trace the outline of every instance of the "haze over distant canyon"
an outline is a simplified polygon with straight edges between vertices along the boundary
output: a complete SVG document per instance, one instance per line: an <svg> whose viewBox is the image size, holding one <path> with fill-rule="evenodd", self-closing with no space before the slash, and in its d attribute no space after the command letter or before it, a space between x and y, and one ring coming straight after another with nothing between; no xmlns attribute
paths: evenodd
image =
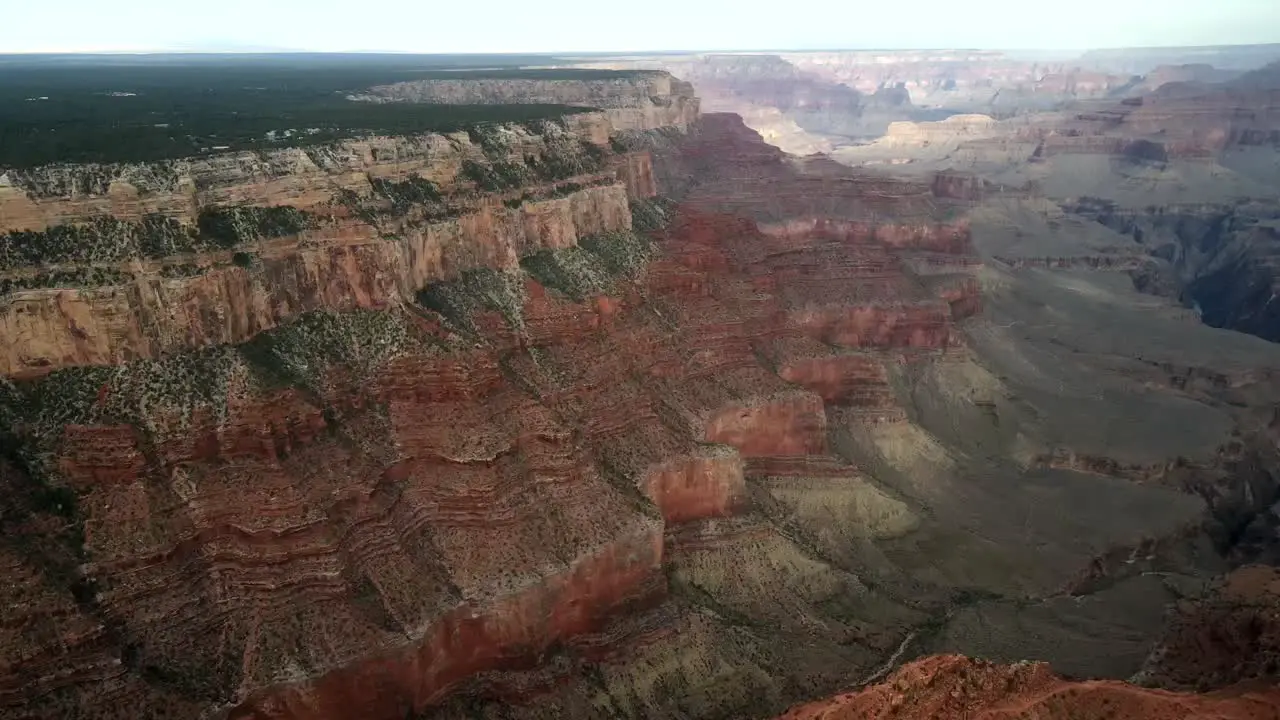
<svg viewBox="0 0 1280 720"><path fill-rule="evenodd" d="M1280 718L1280 44L1033 52L950 49L513 56L41 56L0 58L0 604L0 718L1097 718Z"/></svg>

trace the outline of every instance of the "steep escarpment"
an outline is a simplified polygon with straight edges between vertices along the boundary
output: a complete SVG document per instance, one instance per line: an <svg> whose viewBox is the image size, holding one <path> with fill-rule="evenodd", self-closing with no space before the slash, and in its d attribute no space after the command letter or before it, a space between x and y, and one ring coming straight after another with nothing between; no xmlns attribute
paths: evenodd
<svg viewBox="0 0 1280 720"><path fill-rule="evenodd" d="M605 147L607 124L582 120L583 126L549 121L533 127L487 127L464 134L350 141L328 148L248 154L154 166L54 167L10 174L2 253L6 350L4 369L9 374L43 372L67 365L110 363L193 347L242 342L298 314L317 309L377 308L396 304L426 284L478 268L508 268L536 249L569 247L580 237L630 229L628 198L653 195L647 158L613 154Z"/></svg>

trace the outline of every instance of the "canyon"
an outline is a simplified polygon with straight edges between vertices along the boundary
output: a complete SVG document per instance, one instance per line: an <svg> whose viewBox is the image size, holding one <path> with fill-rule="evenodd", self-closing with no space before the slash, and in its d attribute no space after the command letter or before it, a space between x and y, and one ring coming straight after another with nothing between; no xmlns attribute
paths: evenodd
<svg viewBox="0 0 1280 720"><path fill-rule="evenodd" d="M560 118L146 162L13 167L0 172L0 514L6 620L0 640L0 717L409 718L1278 717L1275 548L1280 547L1280 346L1275 331L1277 136L1275 68L1151 67L1151 71L1013 60L990 53L916 53L879 63L871 53L665 56L584 61L581 77L544 71L396 81L352 91L351 103L574 106Z"/></svg>

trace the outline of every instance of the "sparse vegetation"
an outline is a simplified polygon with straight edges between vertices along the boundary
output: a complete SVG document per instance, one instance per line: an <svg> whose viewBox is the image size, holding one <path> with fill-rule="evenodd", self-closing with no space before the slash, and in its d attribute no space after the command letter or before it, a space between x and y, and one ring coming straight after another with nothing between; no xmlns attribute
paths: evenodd
<svg viewBox="0 0 1280 720"><path fill-rule="evenodd" d="M468 128L467 132L472 143L480 146L487 157L494 161L504 160L510 151L510 145L503 130L500 126L488 123L484 123Z"/></svg>
<svg viewBox="0 0 1280 720"><path fill-rule="evenodd" d="M437 312L457 328L473 333L477 330L474 321L474 314L480 310L498 311L511 327L518 330L523 330L523 310L525 298L523 274L481 268L464 272L458 280L433 283L418 293L417 299L420 304Z"/></svg>
<svg viewBox="0 0 1280 720"><path fill-rule="evenodd" d="M32 275L0 278L0 298L22 290L65 287L72 288L95 287L121 285L129 281L130 276L114 269L97 267L83 267L64 270L58 270Z"/></svg>
<svg viewBox="0 0 1280 720"><path fill-rule="evenodd" d="M99 217L87 223L56 226L43 231L17 231L0 235L0 270L59 263L97 263L120 262L139 259L161 259L175 254L205 252L232 249L243 244L298 233L319 223L318 217L292 207L245 207L209 209L201 213L195 227L165 216L149 215L138 221L124 221L109 217Z"/></svg>
<svg viewBox="0 0 1280 720"><path fill-rule="evenodd" d="M642 233L649 233L658 231L666 227L674 213L674 202L661 196L649 199L635 199L631 201L632 224L634 231Z"/></svg>
<svg viewBox="0 0 1280 720"><path fill-rule="evenodd" d="M328 371L341 365L358 378L369 378L378 367L416 342L402 313L368 310L341 312L322 310L304 314L288 324L257 336L240 348L255 377L269 386L297 386L317 392L323 389Z"/></svg>
<svg viewBox="0 0 1280 720"><path fill-rule="evenodd" d="M590 296L605 293L613 286L612 278L598 257L578 246L559 250L544 250L520 260L522 268L543 286L558 291L576 302L580 302Z"/></svg>
<svg viewBox="0 0 1280 720"><path fill-rule="evenodd" d="M654 247L649 239L633 231L617 231L586 237L579 240L580 246L600 259L609 273L615 277L632 278L642 270L652 255Z"/></svg>
<svg viewBox="0 0 1280 720"><path fill-rule="evenodd" d="M193 263L163 265L159 271L160 275L167 279L176 279L194 277L201 275L207 272L208 268L197 265Z"/></svg>
<svg viewBox="0 0 1280 720"><path fill-rule="evenodd" d="M271 238L297 234L316 224L316 217L290 206L263 207L246 206L230 208L221 208L202 211L198 217L199 239L218 248L229 249L245 243Z"/></svg>
<svg viewBox="0 0 1280 720"><path fill-rule="evenodd" d="M521 267L543 286L558 291L578 303L590 296L614 292L618 280L632 278L641 270L651 254L651 245L647 239L630 232L616 232L582 238L577 247L554 250L543 250L521 260Z"/></svg>
<svg viewBox="0 0 1280 720"><path fill-rule="evenodd" d="M392 212L400 215L405 214L412 206L442 203L443 198L438 185L415 174L411 174L403 181L392 181L376 178L371 181L374 193L390 201Z"/></svg>
<svg viewBox="0 0 1280 720"><path fill-rule="evenodd" d="M479 189L490 192L497 192L517 188L527 183L530 179L529 169L523 165L507 161L499 161L487 165L468 160L463 163L460 171L462 176L474 183Z"/></svg>
<svg viewBox="0 0 1280 720"><path fill-rule="evenodd" d="M608 152L595 144L577 139L570 136L571 140L548 140L546 152L540 157L532 155L525 156L525 163L531 173L539 179L546 181L554 181L601 171L608 156Z"/></svg>
<svg viewBox="0 0 1280 720"><path fill-rule="evenodd" d="M602 180L590 183L580 183L572 182L559 184L549 188L526 192L520 196L503 200L506 206L513 209L521 207L526 202L542 201L567 197L586 189L593 187L599 187L614 184L613 178L607 178Z"/></svg>

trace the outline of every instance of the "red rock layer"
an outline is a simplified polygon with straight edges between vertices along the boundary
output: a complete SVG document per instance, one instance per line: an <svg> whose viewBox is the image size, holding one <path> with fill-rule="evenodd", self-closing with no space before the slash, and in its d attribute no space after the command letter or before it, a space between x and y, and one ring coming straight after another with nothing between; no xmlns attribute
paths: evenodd
<svg viewBox="0 0 1280 720"><path fill-rule="evenodd" d="M581 560L565 575L553 576L482 609L464 604L436 621L417 647L379 657L367 657L358 665L329 673L310 685L264 690L260 698L249 699L231 711L229 718L310 718L401 717L439 702L455 685L481 672L534 666L553 643L601 629L613 617L643 608L645 604L660 600L664 588L659 575L663 547L661 534L645 533L626 543L612 545L598 555Z"/></svg>
<svg viewBox="0 0 1280 720"><path fill-rule="evenodd" d="M895 718L903 720L932 720L946 718L965 718L969 720L1012 720L1016 718L1036 718L1040 720L1105 720L1115 718L1142 720L1272 720L1280 717L1280 688L1242 689L1200 696L1143 688L1116 681L1066 681L1054 675L1046 663L1025 663L1002 665L952 655L930 657L904 666L882 683L827 700L800 706L780 716L779 720L872 720L878 718Z"/></svg>
<svg viewBox="0 0 1280 720"><path fill-rule="evenodd" d="M883 407L892 405L894 401L882 361L874 356L849 354L789 359L780 363L779 374L783 379L814 391L827 403L863 407Z"/></svg>
<svg viewBox="0 0 1280 720"><path fill-rule="evenodd" d="M742 458L735 452L725 449L707 451L675 458L650 469L641 481L643 492L661 509L665 522L671 525L691 520L732 515L746 502L746 489L744 480Z"/></svg>
<svg viewBox="0 0 1280 720"><path fill-rule="evenodd" d="M718 411L708 422L705 435L708 441L734 446L748 457L760 456L821 454L826 444L826 419L822 399L812 394L791 393L783 396L741 405L735 403Z"/></svg>

